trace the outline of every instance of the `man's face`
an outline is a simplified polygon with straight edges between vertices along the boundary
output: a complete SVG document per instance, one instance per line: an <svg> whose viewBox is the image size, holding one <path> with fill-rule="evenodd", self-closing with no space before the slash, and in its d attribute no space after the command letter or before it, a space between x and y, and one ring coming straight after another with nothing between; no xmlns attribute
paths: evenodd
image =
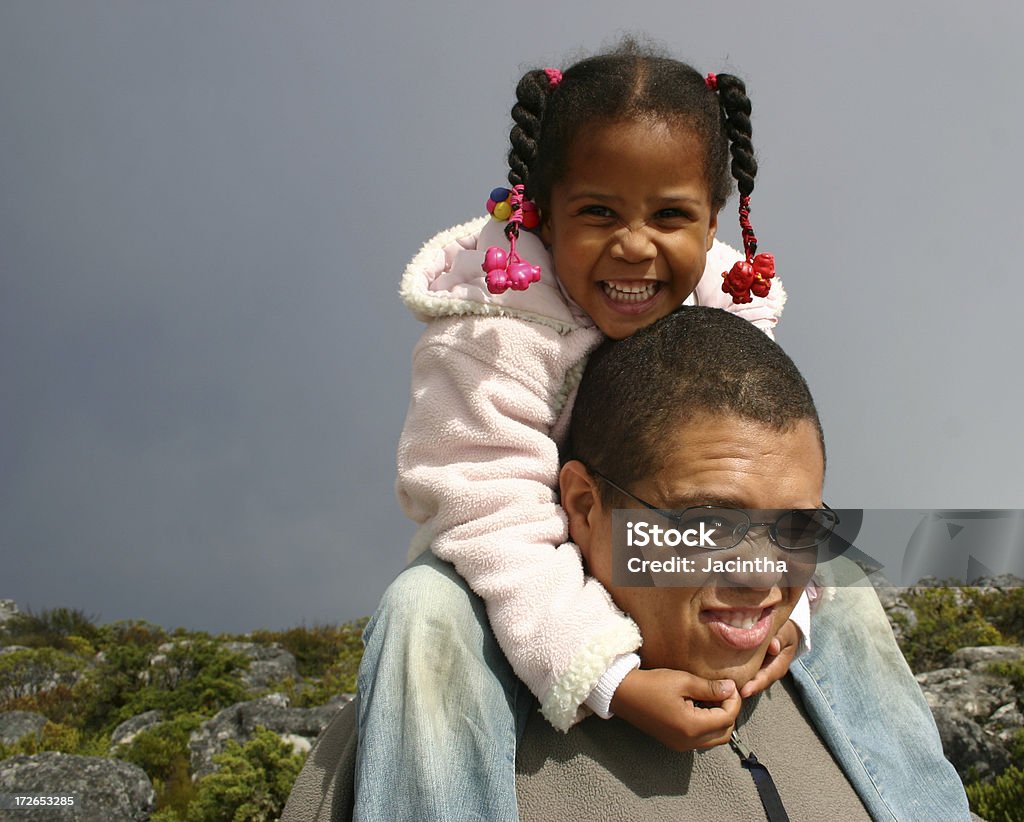
<svg viewBox="0 0 1024 822"><path fill-rule="evenodd" d="M673 668L709 678L732 678L739 688L753 677L762 664L769 642L786 622L813 568L805 554L802 562L788 562L792 574L773 572L725 575L686 575L694 587L617 588L612 585L611 507L601 505L597 482L580 462L568 463L562 471L562 499L570 519L570 534L585 556L590 573L606 586L618 606L637 622L644 640L639 652L645 668ZM683 425L665 446L663 468L626 490L662 508L676 509L705 504L748 509L803 509L820 507L825 463L815 426L804 420L785 433L739 417L703 415ZM796 560L769 542L765 528L753 529L748 539L734 550L715 552L715 559L757 555ZM631 507L635 503L617 502L616 507Z"/></svg>

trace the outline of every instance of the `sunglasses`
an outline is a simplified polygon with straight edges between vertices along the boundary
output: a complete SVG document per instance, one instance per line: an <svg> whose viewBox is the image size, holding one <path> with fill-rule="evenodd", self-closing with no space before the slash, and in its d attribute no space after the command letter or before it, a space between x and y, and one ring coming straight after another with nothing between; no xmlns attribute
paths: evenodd
<svg viewBox="0 0 1024 822"><path fill-rule="evenodd" d="M680 530L697 529L704 533L714 531L714 550L728 550L740 544L753 527L767 527L770 539L781 548L792 551L813 548L827 541L839 523L839 518L835 511L825 504L821 508L781 510L774 519L766 521L754 521L747 510L709 505L688 507L678 512L669 511L649 503L629 492L591 467L591 472L614 489L639 504L657 513Z"/></svg>

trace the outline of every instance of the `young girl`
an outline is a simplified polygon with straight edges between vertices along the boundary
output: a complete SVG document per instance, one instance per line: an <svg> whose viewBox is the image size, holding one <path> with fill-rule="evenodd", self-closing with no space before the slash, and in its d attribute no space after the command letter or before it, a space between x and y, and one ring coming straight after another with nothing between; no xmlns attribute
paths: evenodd
<svg viewBox="0 0 1024 822"><path fill-rule="evenodd" d="M623 338L688 302L728 308L770 333L786 299L769 255L758 255L747 213L757 167L750 142L749 104L742 81L726 75L704 77L681 62L627 48L577 63L563 74L553 69L530 71L518 84L509 158L511 191L492 191L489 218L459 226L432 239L409 265L402 283L402 298L428 326L414 353L411 403L398 454L398 495L406 513L422 525L410 552L417 559L389 589L366 632L366 651L359 677L359 749L356 777L356 819L516 820L514 746L535 695L544 717L564 731L591 710L606 718L614 712L680 751L726 742L741 701L732 681L706 682L683 672L640 670L638 629L595 580L587 578L555 497L560 454L575 386L588 355L603 337ZM736 177L745 255L716 242L717 218ZM783 651L742 694L746 696L786 673L801 634L790 622L774 647ZM809 634L804 598L802 636Z"/></svg>

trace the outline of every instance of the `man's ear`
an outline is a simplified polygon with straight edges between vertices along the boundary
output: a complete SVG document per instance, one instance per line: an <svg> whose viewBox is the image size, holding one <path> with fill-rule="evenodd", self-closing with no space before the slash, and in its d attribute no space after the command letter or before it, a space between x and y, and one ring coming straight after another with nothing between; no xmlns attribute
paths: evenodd
<svg viewBox="0 0 1024 822"><path fill-rule="evenodd" d="M577 460L571 460L562 467L559 478L561 499L561 504L568 517L570 537L580 549L585 559L589 560L594 525L601 510L600 500L596 484L585 465Z"/></svg>

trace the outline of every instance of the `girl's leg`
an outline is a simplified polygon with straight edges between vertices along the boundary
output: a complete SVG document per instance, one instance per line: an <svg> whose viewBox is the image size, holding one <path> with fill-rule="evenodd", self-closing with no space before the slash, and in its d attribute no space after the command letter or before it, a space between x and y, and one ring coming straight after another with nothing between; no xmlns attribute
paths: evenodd
<svg viewBox="0 0 1024 822"><path fill-rule="evenodd" d="M873 588L862 578L858 585L848 579L836 589L834 598L826 602L812 615L811 629L812 649L790 667L811 719L839 761L875 820L971 820L961 779L944 756L935 723L920 688L896 644L889 622Z"/></svg>
<svg viewBox="0 0 1024 822"><path fill-rule="evenodd" d="M472 593L453 567L427 552L406 569L387 590L364 635L365 650L359 673L359 738L355 782L355 820L479 820L488 822L518 819L515 788L515 749L533 698L513 673L491 632L482 601Z"/></svg>

